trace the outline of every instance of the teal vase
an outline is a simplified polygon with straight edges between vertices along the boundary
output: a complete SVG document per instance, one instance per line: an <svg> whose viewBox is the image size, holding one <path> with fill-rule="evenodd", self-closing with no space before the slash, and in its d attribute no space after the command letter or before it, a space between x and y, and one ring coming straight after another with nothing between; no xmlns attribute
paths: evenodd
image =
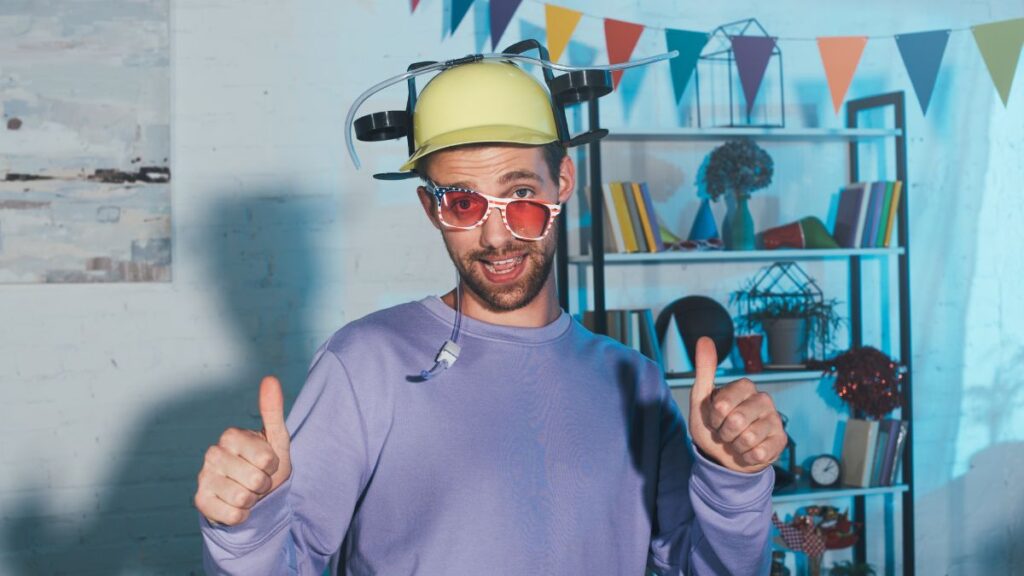
<svg viewBox="0 0 1024 576"><path fill-rule="evenodd" d="M756 240L753 219L748 206L748 196L744 194L734 194L736 202L732 210L728 212L723 223L724 241L727 250L756 250Z"/></svg>

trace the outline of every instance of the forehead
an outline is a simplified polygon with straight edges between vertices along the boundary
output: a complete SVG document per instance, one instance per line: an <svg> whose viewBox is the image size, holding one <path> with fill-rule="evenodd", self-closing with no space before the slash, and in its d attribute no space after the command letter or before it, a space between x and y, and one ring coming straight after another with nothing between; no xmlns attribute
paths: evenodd
<svg viewBox="0 0 1024 576"><path fill-rule="evenodd" d="M438 151L430 155L426 166L431 180L441 183L461 182L485 184L498 181L505 175L515 172L534 173L543 183L548 181L546 165L541 147L526 146L492 145L488 144L457 147Z"/></svg>

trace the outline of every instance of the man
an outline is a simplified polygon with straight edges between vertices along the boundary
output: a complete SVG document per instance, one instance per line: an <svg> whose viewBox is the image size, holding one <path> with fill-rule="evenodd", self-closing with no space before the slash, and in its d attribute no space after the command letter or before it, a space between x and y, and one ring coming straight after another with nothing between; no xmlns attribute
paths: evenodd
<svg viewBox="0 0 1024 576"><path fill-rule="evenodd" d="M318 574L337 551L345 574L610 574L755 574L765 572L773 474L770 465L785 446L785 434L771 399L745 379L714 390L716 352L709 338L698 342L697 375L685 423L656 364L608 338L592 335L559 308L551 267L556 245L555 216L576 188L575 168L559 141L549 95L532 77L509 63L480 62L453 67L436 76L422 91L414 116L417 149L402 170L415 170L424 182L417 190L426 215L440 232L461 279L455 291L374 313L339 330L317 351L305 385L286 422L279 383L268 376L260 387L261 432L229 429L207 453L194 502L201 513L207 571L234 574ZM461 351L431 374L422 373L452 329Z"/></svg>

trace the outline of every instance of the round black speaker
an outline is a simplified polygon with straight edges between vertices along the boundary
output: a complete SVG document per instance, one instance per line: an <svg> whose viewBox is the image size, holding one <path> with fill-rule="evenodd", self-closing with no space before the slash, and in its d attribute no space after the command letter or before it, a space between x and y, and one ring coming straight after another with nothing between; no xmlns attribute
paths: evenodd
<svg viewBox="0 0 1024 576"><path fill-rule="evenodd" d="M719 364L727 358L731 352L734 342L734 327L732 319L726 308L713 299L702 296L688 296L672 302L663 309L657 318L656 329L659 341L663 346L670 319L674 317L691 364L695 362L695 350L698 339L703 336L710 337L714 342L717 350Z"/></svg>

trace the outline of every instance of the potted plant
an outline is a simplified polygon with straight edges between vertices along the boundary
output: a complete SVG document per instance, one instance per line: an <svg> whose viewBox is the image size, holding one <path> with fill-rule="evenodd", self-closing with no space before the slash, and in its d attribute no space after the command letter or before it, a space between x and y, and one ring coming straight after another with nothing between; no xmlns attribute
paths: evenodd
<svg viewBox="0 0 1024 576"><path fill-rule="evenodd" d="M830 576L875 576L876 572L871 564L863 563L855 563L847 560L832 565L828 572Z"/></svg>
<svg viewBox="0 0 1024 576"><path fill-rule="evenodd" d="M777 366L789 366L802 365L807 361L808 344L813 341L816 345L815 350L824 357L831 350L838 329L843 322L836 310L838 303L836 299L825 299L814 281L794 262L778 262L764 269L742 289L733 292L730 296L730 304L735 305L740 312L736 319L741 333L763 331L768 341L770 363Z"/></svg>
<svg viewBox="0 0 1024 576"><path fill-rule="evenodd" d="M731 196L734 202L729 208L723 223L723 238L726 248L732 250L754 250L756 242L753 221L747 202L752 192L766 187L771 183L773 174L773 159L750 138L740 138L727 141L713 150L699 171L697 185L701 194L715 202L724 195Z"/></svg>

